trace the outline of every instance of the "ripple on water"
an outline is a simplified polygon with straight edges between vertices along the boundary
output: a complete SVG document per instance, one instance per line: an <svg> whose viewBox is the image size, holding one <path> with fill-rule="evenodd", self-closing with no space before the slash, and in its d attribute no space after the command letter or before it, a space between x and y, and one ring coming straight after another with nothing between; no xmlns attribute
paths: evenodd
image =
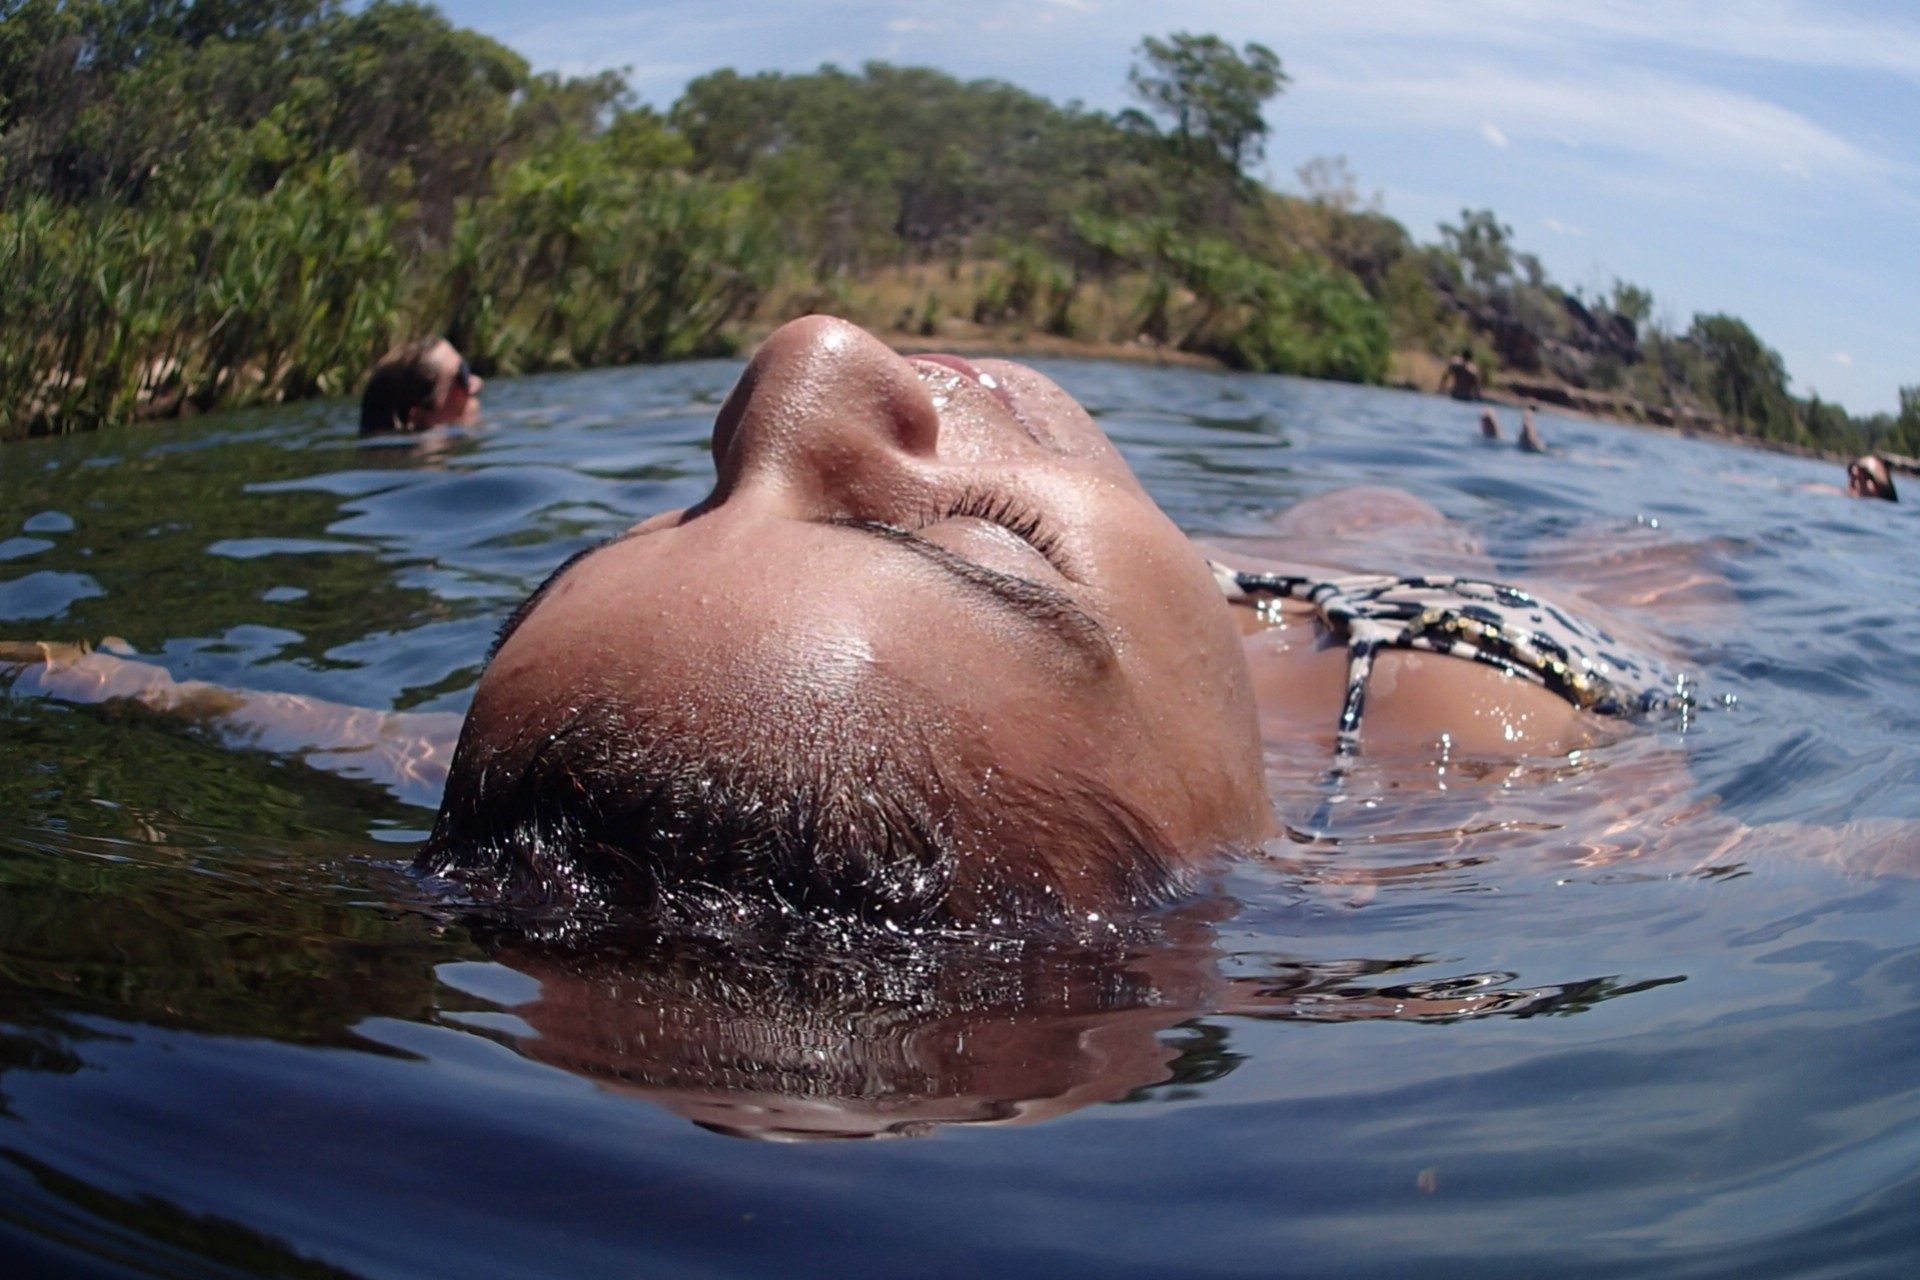
<svg viewBox="0 0 1920 1280"><path fill-rule="evenodd" d="M0 583L0 620L15 621L56 620L64 617L72 605L80 600L105 596L105 591L93 577L80 573L40 570Z"/></svg>

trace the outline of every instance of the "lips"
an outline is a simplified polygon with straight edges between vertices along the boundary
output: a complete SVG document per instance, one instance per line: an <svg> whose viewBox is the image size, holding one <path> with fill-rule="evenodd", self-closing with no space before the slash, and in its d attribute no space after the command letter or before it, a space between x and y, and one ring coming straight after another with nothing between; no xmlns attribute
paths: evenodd
<svg viewBox="0 0 1920 1280"><path fill-rule="evenodd" d="M917 354L910 358L916 362L934 364L956 371L990 389L995 385L995 381L987 377L971 362L957 355L945 354Z"/></svg>

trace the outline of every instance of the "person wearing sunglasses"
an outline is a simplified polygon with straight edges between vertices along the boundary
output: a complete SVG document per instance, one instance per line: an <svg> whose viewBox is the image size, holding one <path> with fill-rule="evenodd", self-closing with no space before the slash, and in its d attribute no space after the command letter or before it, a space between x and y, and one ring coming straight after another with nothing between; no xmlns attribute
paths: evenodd
<svg viewBox="0 0 1920 1280"><path fill-rule="evenodd" d="M1864 455L1848 465L1848 492L1859 497L1897 501L1897 493L1888 467L1882 459L1874 455Z"/></svg>
<svg viewBox="0 0 1920 1280"><path fill-rule="evenodd" d="M483 380L473 373L465 357L445 338L431 337L413 340L392 350L378 362L371 373L361 403L361 435L422 431L436 426L465 424L474 421L478 412L478 396Z"/></svg>

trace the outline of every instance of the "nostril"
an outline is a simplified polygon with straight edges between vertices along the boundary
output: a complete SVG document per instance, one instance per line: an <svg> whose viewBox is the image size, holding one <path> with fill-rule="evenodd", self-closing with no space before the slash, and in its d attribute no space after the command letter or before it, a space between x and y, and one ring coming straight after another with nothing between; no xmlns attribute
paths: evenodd
<svg viewBox="0 0 1920 1280"><path fill-rule="evenodd" d="M884 389L873 406L879 415L876 425L886 432L892 445L912 456L930 458L937 453L940 429L939 409L932 394L906 361L888 349L882 347L889 359L884 378Z"/></svg>

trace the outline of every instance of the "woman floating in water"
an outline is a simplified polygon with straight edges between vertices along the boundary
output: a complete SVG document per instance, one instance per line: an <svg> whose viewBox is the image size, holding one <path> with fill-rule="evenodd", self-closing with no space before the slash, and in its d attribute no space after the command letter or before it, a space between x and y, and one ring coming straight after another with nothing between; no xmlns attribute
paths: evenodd
<svg viewBox="0 0 1920 1280"><path fill-rule="evenodd" d="M1446 542L1437 512L1390 490L1328 496L1293 514L1307 536L1266 549L1281 560L1215 564L1160 512L1091 417L1052 381L1016 363L898 355L856 327L817 316L784 326L755 355L716 419L714 490L694 507L656 515L560 566L505 623L448 760L457 718L369 712L172 681L163 671L108 654L51 654L15 686L82 698L125 697L216 723L259 745L293 744L350 771L446 785L436 824L415 865L482 900L549 913L620 911L653 920L835 919L906 929L1084 922L1169 901L1225 851L1253 849L1279 834L1263 761L1313 755L1337 774L1359 754L1562 755L1610 736L1609 722L1664 704L1670 691L1651 669L1598 629L1523 591L1470 572L1358 575L1308 566L1357 536L1377 554L1405 529L1431 554Z"/></svg>

